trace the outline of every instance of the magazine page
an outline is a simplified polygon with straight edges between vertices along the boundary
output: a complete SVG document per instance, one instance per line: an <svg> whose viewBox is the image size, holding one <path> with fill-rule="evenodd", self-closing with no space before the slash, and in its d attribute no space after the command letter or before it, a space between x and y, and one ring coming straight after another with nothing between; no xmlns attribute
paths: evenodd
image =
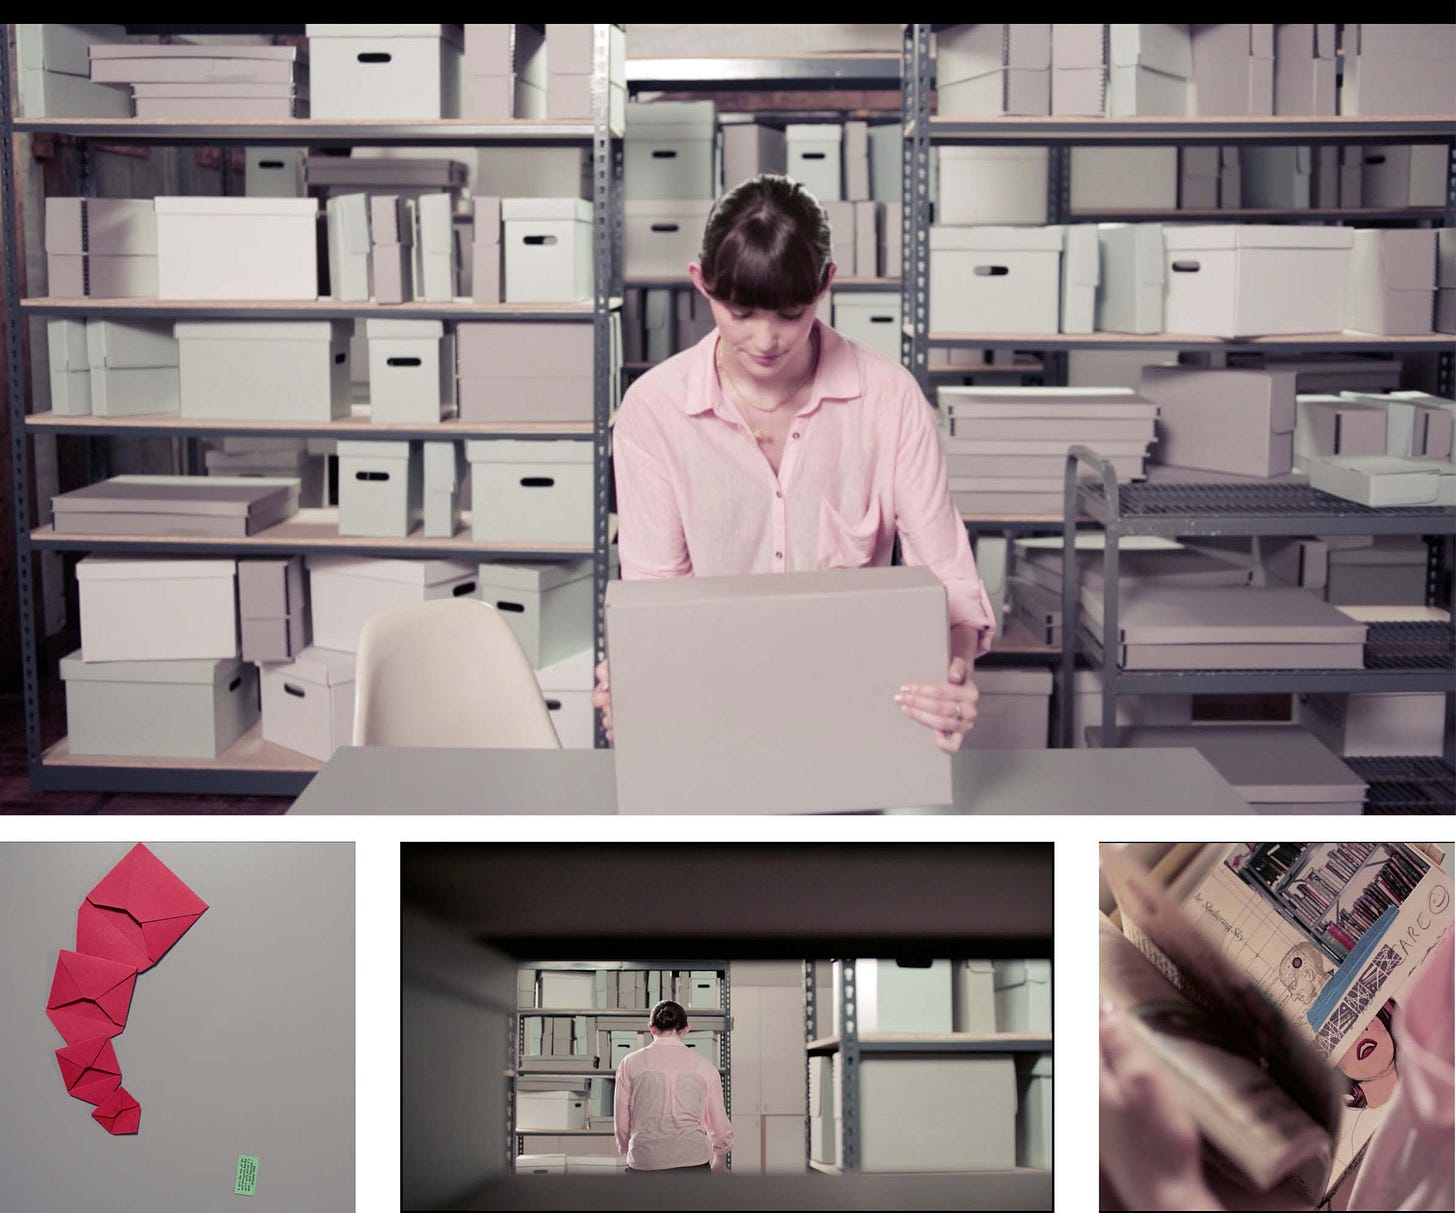
<svg viewBox="0 0 1456 1213"><path fill-rule="evenodd" d="M1233 1197L1239 1188L1259 1194L1258 1207L1308 1207L1322 1190L1331 1165L1329 1132L1305 1113L1246 1052L1238 1025L1219 1020L1187 1000L1110 921L1103 917L1100 938L1100 996L1124 1009L1136 1032L1162 1064L1215 1156L1205 1159L1210 1182L1238 1206L1249 1202ZM1297 1188L1288 1201L1273 1201L1271 1194L1280 1186Z"/></svg>

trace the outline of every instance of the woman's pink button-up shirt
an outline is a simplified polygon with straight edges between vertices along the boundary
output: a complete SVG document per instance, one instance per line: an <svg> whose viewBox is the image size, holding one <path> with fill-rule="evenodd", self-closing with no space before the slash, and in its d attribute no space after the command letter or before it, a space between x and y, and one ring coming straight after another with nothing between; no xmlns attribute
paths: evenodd
<svg viewBox="0 0 1456 1213"><path fill-rule="evenodd" d="M729 575L889 565L897 529L905 562L928 567L946 587L950 626L967 625L979 631L977 655L988 650L995 617L976 570L963 522L948 493L943 452L932 411L911 373L819 323L820 358L808 402L796 416L777 475L722 390L715 370L716 332L642 376L628 391L615 421L614 438L621 572L624 579Z"/></svg>
<svg viewBox="0 0 1456 1213"><path fill-rule="evenodd" d="M721 1170L735 1139L725 1108L720 1075L714 1064L673 1035L664 1035L624 1057L617 1065L614 1099L614 1121L616 1146L632 1169L648 1171L712 1164L713 1170Z"/></svg>

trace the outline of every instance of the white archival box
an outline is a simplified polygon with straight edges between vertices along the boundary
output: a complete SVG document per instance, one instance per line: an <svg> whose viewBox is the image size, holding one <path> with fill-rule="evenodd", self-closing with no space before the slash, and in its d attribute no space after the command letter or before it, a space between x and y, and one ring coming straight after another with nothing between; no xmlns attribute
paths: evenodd
<svg viewBox="0 0 1456 1213"><path fill-rule="evenodd" d="M338 449L338 517L339 535L405 538L423 518L423 459L420 444L406 441L340 441Z"/></svg>
<svg viewBox="0 0 1456 1213"><path fill-rule="evenodd" d="M833 311L833 326L841 335L866 346L892 362L900 362L901 326L900 297L895 293L842 290L834 290L830 292Z"/></svg>
<svg viewBox="0 0 1456 1213"><path fill-rule="evenodd" d="M459 525L463 491L468 483L468 466L465 459L463 445L457 442L427 442L423 444L424 534L428 537L451 538Z"/></svg>
<svg viewBox="0 0 1456 1213"><path fill-rule="evenodd" d="M316 646L353 653L357 652L360 633L369 616L386 609L441 598L475 596L477 572L475 564L460 561L380 559L317 555L308 557L313 640Z"/></svg>
<svg viewBox="0 0 1456 1213"><path fill-rule="evenodd" d="M616 738L617 800L621 812L767 813L852 810L948 802L951 791L947 757L893 703L894 692L907 681L940 682L947 662L944 588L925 568L905 567L642 581L611 581L607 587L606 620ZM851 649L863 657L846 667L841 655ZM701 643L705 634L719 636L714 646ZM709 703L701 689L716 687Z"/></svg>
<svg viewBox="0 0 1456 1213"><path fill-rule="evenodd" d="M299 198L308 196L304 172L305 148L246 147L244 151L245 163L245 191L247 196Z"/></svg>
<svg viewBox="0 0 1456 1213"><path fill-rule="evenodd" d="M369 369L370 413L373 423L433 423L441 420L454 397L454 338L446 333L443 322L436 320L370 320L366 321Z"/></svg>
<svg viewBox="0 0 1456 1213"><path fill-rule="evenodd" d="M1063 227L950 227L934 225L929 234L931 267L930 328L935 333L1001 333L1056 334L1059 330L1060 267L1063 242Z"/></svg>
<svg viewBox="0 0 1456 1213"><path fill-rule="evenodd" d="M1044 225L1048 219L1047 208L1049 150L1043 148L963 147L947 146L939 149L939 182L935 215L937 223L952 226L977 225Z"/></svg>
<svg viewBox="0 0 1456 1213"><path fill-rule="evenodd" d="M330 295L337 301L367 301L372 297L371 244L368 209L368 195L363 193L337 194L326 201Z"/></svg>
<svg viewBox="0 0 1456 1213"><path fill-rule="evenodd" d="M1139 334L1158 333L1163 330L1163 300L1165 275L1163 225L1156 223L1116 224L1099 224L1100 270L1095 311L1094 330Z"/></svg>
<svg viewBox="0 0 1456 1213"><path fill-rule="evenodd" d="M1177 149L1173 147L1123 147L1111 148L1073 147L1071 154L1071 207L1074 218L1077 211L1127 208L1172 209L1177 205L1179 179Z"/></svg>
<svg viewBox="0 0 1456 1213"><path fill-rule="evenodd" d="M156 367L114 368L101 366L91 369L91 412L98 416L123 416L178 412L180 396L179 373L177 366Z"/></svg>
<svg viewBox="0 0 1456 1213"><path fill-rule="evenodd" d="M1347 324L1351 330L1390 335L1412 335L1432 332L1437 270L1437 230L1416 228L1408 229L1355 229L1349 262Z"/></svg>
<svg viewBox="0 0 1456 1213"><path fill-rule="evenodd" d="M177 367L179 363L179 349L171 322L122 321L92 319L84 322L84 364L88 363L93 368L131 369Z"/></svg>
<svg viewBox="0 0 1456 1213"><path fill-rule="evenodd" d="M1311 487L1368 506L1391 506L1435 504L1442 478L1431 462L1393 456L1334 456L1310 460L1307 470Z"/></svg>
<svg viewBox="0 0 1456 1213"><path fill-rule="evenodd" d="M658 200L677 199L713 200L720 192L715 160L716 107L714 101L628 102L627 106L624 181L629 197Z"/></svg>
<svg viewBox="0 0 1456 1213"><path fill-rule="evenodd" d="M511 627L534 670L553 665L592 644L592 560L587 558L562 562L526 561L507 563L484 563L479 566L479 597L497 608Z"/></svg>
<svg viewBox="0 0 1456 1213"><path fill-rule="evenodd" d="M178 321L174 329L179 345L180 377L180 409L183 416L234 419L326 422L350 415L349 324L341 321Z"/></svg>
<svg viewBox="0 0 1456 1213"><path fill-rule="evenodd" d="M1052 1000L1051 961L1046 959L994 962L994 977L997 1031L1008 1032L1052 1034Z"/></svg>
<svg viewBox="0 0 1456 1213"><path fill-rule="evenodd" d="M842 153L843 127L840 123L791 123L785 127L788 165L787 175L801 184L820 201L842 200L843 196Z"/></svg>
<svg viewBox="0 0 1456 1213"><path fill-rule="evenodd" d="M707 220L713 205L711 201L627 199L624 203L624 272L630 277L685 279L688 264L698 257Z"/></svg>
<svg viewBox="0 0 1456 1213"><path fill-rule="evenodd" d="M51 409L56 415L83 416L92 414L91 371L85 368L76 370L52 370L50 374Z"/></svg>
<svg viewBox="0 0 1456 1213"><path fill-rule="evenodd" d="M579 198L502 198L504 277L504 299L509 302L578 302L591 299L593 285L591 204Z"/></svg>
<svg viewBox="0 0 1456 1213"><path fill-rule="evenodd" d="M1345 757L1439 755L1443 752L1446 695L1440 692L1424 693L1356 693L1327 695L1315 694L1295 696L1296 722L1320 739L1334 753Z"/></svg>
<svg viewBox="0 0 1456 1213"><path fill-rule="evenodd" d="M312 199L226 197L158 197L155 202L157 220L158 298L182 300L312 300L318 297L317 234L318 200Z"/></svg>
<svg viewBox="0 0 1456 1213"><path fill-rule="evenodd" d="M1013 1056L990 1054L925 1059L865 1057L860 1064L860 1170L868 1172L1005 1170L1015 1167L1016 1080Z"/></svg>
<svg viewBox="0 0 1456 1213"><path fill-rule="evenodd" d="M952 962L953 983L952 994L953 1003L952 1030L956 1032L991 1033L997 1030L995 1007L994 963L989 960L957 960Z"/></svg>
<svg viewBox="0 0 1456 1213"><path fill-rule="evenodd" d="M590 702L594 684L595 652L589 647L550 666L536 671L536 676L562 748L589 749L595 746L595 710Z"/></svg>
<svg viewBox="0 0 1456 1213"><path fill-rule="evenodd" d="M1099 291L1101 252L1097 226L1090 224L1071 224L1064 227L1064 249L1062 261L1061 331L1070 334L1085 334L1094 331L1096 304Z"/></svg>
<svg viewBox="0 0 1456 1213"><path fill-rule="evenodd" d="M462 84L463 36L460 25L426 25L310 24L306 26L309 41L311 114L314 119L432 119L456 117L460 114Z"/></svg>
<svg viewBox="0 0 1456 1213"><path fill-rule="evenodd" d="M1167 332L1226 337L1275 334L1340 332L1344 326L1347 266L1353 233L1343 227L1252 225L1170 225L1165 228L1166 267L1164 323Z"/></svg>
<svg viewBox="0 0 1456 1213"><path fill-rule="evenodd" d="M292 662L261 665L262 731L264 739L327 762L337 747L352 744L356 654L310 646L300 651Z"/></svg>
<svg viewBox="0 0 1456 1213"><path fill-rule="evenodd" d="M950 960L934 960L927 965L903 963L890 959L857 959L855 963L855 1004L858 1033L947 1033L952 1031L952 970ZM836 1032L844 1033L843 1010L840 1000L840 962L834 962L833 1024Z"/></svg>
<svg viewBox="0 0 1456 1213"><path fill-rule="evenodd" d="M257 670L253 665L233 658L180 660L87 661L79 650L61 661L59 670L66 684L67 746L69 754L214 759L251 728L258 718Z"/></svg>
<svg viewBox="0 0 1456 1213"><path fill-rule="evenodd" d="M590 545L593 533L592 444L578 441L511 440L473 440L466 443L466 455L470 463L473 507L472 534L477 543Z"/></svg>
<svg viewBox="0 0 1456 1213"><path fill-rule="evenodd" d="M584 1095L569 1091L550 1091L536 1092L518 1091L516 1097L516 1130L585 1130L589 1109L588 1100Z"/></svg>
<svg viewBox="0 0 1456 1213"><path fill-rule="evenodd" d="M167 660L236 657L238 645L234 560L186 560L88 555L77 564L84 660L89 662Z"/></svg>

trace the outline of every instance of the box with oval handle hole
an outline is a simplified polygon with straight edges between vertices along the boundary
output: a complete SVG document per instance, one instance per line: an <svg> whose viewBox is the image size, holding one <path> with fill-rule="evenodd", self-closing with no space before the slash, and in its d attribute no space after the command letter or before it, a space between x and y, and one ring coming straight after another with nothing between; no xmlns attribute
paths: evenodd
<svg viewBox="0 0 1456 1213"><path fill-rule="evenodd" d="M720 191L715 171L716 104L709 101L633 102L627 103L624 178L627 195L633 199L714 199Z"/></svg>
<svg viewBox="0 0 1456 1213"><path fill-rule="evenodd" d="M511 627L534 670L549 666L592 646L592 558L562 562L534 561L483 563L479 566L479 597L499 611Z"/></svg>
<svg viewBox="0 0 1456 1213"><path fill-rule="evenodd" d="M388 442L370 441L350 442L340 441L339 446L339 535L403 538L423 519L423 460L421 445L402 441Z"/></svg>
<svg viewBox="0 0 1456 1213"><path fill-rule="evenodd" d="M705 226L713 205L712 200L648 200L629 198L624 201L624 272L627 277L686 279L687 265L698 257Z"/></svg>
<svg viewBox="0 0 1456 1213"><path fill-rule="evenodd" d="M237 420L256 420L325 423L349 416L351 406L349 345L351 328L348 321L178 321L174 328L179 350L180 412L183 417Z"/></svg>
<svg viewBox="0 0 1456 1213"><path fill-rule="evenodd" d="M901 310L899 296L888 292L835 291L831 292L833 312L833 326L840 334L873 350L891 361L898 362L900 358Z"/></svg>
<svg viewBox="0 0 1456 1213"><path fill-rule="evenodd" d="M539 303L568 303L590 301L593 292L591 204L579 198L502 198L501 203L504 255L504 299L508 302Z"/></svg>
<svg viewBox="0 0 1456 1213"><path fill-rule="evenodd" d="M586 647L558 662L536 670L536 677L561 746L568 749L590 749L595 747L595 711L590 700L594 686L595 653L588 640Z"/></svg>
<svg viewBox="0 0 1456 1213"><path fill-rule="evenodd" d="M459 561L358 558L350 556L316 555L307 558L313 643L318 647L357 653L360 633L367 619L378 611L433 599L477 596L477 570L474 564Z"/></svg>
<svg viewBox="0 0 1456 1213"><path fill-rule="evenodd" d="M260 670L263 739L326 762L338 746L351 744L353 727L356 654L311 646L300 651L294 661L264 665Z"/></svg>
<svg viewBox="0 0 1456 1213"><path fill-rule="evenodd" d="M236 562L231 559L161 559L153 557L104 556L90 554L76 566L84 660L95 662L131 662L234 658L239 653L236 596Z"/></svg>
<svg viewBox="0 0 1456 1213"><path fill-rule="evenodd" d="M473 440L465 445L471 468L473 511L472 536L477 543L552 545L591 547L594 535L593 498L593 446L585 441Z"/></svg>
<svg viewBox="0 0 1456 1213"><path fill-rule="evenodd" d="M314 118L408 120L460 117L463 82L463 29L457 24L309 24L305 26L309 44L311 113Z"/></svg>
<svg viewBox="0 0 1456 1213"><path fill-rule="evenodd" d="M932 333L1051 334L1059 333L1063 227L954 227L935 225L929 230L931 277L929 308Z"/></svg>
<svg viewBox="0 0 1456 1213"><path fill-rule="evenodd" d="M436 320L368 320L365 325L368 349L371 421L377 424L436 423L444 418L448 406L454 402L454 336L446 332L443 322Z"/></svg>
<svg viewBox="0 0 1456 1213"><path fill-rule="evenodd" d="M71 755L212 759L217 757L257 723L259 712L257 667L236 658L144 661L90 661L79 650L60 661L61 674L66 686L68 750Z"/></svg>

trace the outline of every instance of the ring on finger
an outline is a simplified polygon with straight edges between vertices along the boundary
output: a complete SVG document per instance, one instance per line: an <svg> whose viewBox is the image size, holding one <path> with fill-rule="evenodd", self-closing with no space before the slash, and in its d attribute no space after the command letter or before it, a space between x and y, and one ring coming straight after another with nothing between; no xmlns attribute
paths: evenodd
<svg viewBox="0 0 1456 1213"><path fill-rule="evenodd" d="M961 706L958 702L954 710L955 717L958 724L964 724L964 719Z"/></svg>

